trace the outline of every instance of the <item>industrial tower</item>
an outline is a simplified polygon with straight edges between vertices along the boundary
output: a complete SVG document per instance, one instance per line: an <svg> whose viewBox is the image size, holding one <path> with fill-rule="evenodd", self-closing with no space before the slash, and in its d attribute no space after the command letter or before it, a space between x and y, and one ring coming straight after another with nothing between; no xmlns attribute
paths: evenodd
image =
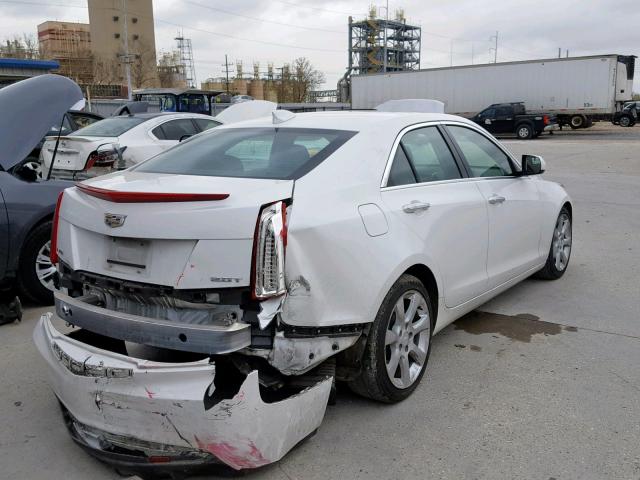
<svg viewBox="0 0 640 480"><path fill-rule="evenodd" d="M368 19L356 22L349 16L349 66L348 73L353 75L374 73L390 71L416 70L420 69L421 27L407 24L403 10L397 10L394 20L377 18L377 11L375 7L370 7Z"/></svg>
<svg viewBox="0 0 640 480"><path fill-rule="evenodd" d="M188 88L196 88L196 77L193 59L191 39L185 38L180 34L175 39L177 42L177 47L180 54L180 58L181 62L184 67L185 82Z"/></svg>

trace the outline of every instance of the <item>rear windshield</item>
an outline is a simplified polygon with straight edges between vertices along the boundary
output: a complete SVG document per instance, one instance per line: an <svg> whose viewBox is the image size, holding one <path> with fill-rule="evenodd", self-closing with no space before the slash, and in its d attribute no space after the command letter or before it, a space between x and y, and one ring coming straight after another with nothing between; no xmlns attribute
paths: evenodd
<svg viewBox="0 0 640 480"><path fill-rule="evenodd" d="M132 116L119 116L98 121L86 127L79 129L71 135L84 136L107 137L116 137L121 135L132 128L142 123L148 119Z"/></svg>
<svg viewBox="0 0 640 480"><path fill-rule="evenodd" d="M235 129L211 130L203 134L195 136L173 148L164 152L132 169L143 172L226 177L278 179L298 179L314 168L353 136L357 132L338 130L288 128L239 128Z"/></svg>

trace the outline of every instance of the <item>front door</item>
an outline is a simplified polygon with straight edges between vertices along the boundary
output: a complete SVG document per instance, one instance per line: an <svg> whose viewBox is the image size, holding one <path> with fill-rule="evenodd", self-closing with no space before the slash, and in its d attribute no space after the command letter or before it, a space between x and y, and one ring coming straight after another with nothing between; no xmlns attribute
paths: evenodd
<svg viewBox="0 0 640 480"><path fill-rule="evenodd" d="M9 174L5 172L0 172L0 280L3 279L6 272L9 250L9 230L8 217L4 198L2 192L2 184L5 178Z"/></svg>
<svg viewBox="0 0 640 480"><path fill-rule="evenodd" d="M424 257L432 259L442 280L443 294L447 307L453 307L465 302L484 292L487 286L486 263L488 230L487 221L487 209L484 198L473 181L463 178L461 170L437 126L424 126L412 129L404 134L397 148L381 197L389 218L390 228L411 232L402 241L410 251L422 250Z"/></svg>
<svg viewBox="0 0 640 480"><path fill-rule="evenodd" d="M455 141L466 163L470 176L474 178L487 206L489 223L489 240L487 266L489 287L493 288L527 271L540 261L539 245L541 232L541 211L536 181L532 178L515 176L515 165L508 155L488 137L473 129L458 125L448 125L447 129Z"/></svg>

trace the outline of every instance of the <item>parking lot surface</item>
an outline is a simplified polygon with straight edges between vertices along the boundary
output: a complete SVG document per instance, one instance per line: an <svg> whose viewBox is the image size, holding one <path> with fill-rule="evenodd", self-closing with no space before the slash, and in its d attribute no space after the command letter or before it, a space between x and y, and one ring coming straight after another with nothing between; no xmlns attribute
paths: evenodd
<svg viewBox="0 0 640 480"><path fill-rule="evenodd" d="M393 479L414 478L489 479L640 479L640 127L626 129L598 123L592 129L546 135L532 141L502 140L514 154L541 154L547 162L547 178L562 183L574 200L573 253L567 274L557 282L527 280L445 329L434 338L430 363L422 383L410 398L398 405L380 405L356 396L340 385L337 404L328 408L324 422L316 435L300 445L278 463L246 475L252 479ZM92 459L74 444L67 433L30 335L37 319L47 308L29 307L22 322L0 327L0 362L3 382L0 394L0 479L118 479L116 472Z"/></svg>

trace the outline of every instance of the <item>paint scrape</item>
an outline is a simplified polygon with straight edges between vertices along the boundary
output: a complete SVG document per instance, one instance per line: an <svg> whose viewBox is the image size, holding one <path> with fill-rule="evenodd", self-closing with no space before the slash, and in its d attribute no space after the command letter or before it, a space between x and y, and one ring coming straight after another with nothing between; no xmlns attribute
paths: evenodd
<svg viewBox="0 0 640 480"><path fill-rule="evenodd" d="M251 440L233 445L227 442L214 442L210 443L204 442L196 436L195 439L199 449L207 451L226 464L237 470L251 468L256 468L271 463L262 454Z"/></svg>

